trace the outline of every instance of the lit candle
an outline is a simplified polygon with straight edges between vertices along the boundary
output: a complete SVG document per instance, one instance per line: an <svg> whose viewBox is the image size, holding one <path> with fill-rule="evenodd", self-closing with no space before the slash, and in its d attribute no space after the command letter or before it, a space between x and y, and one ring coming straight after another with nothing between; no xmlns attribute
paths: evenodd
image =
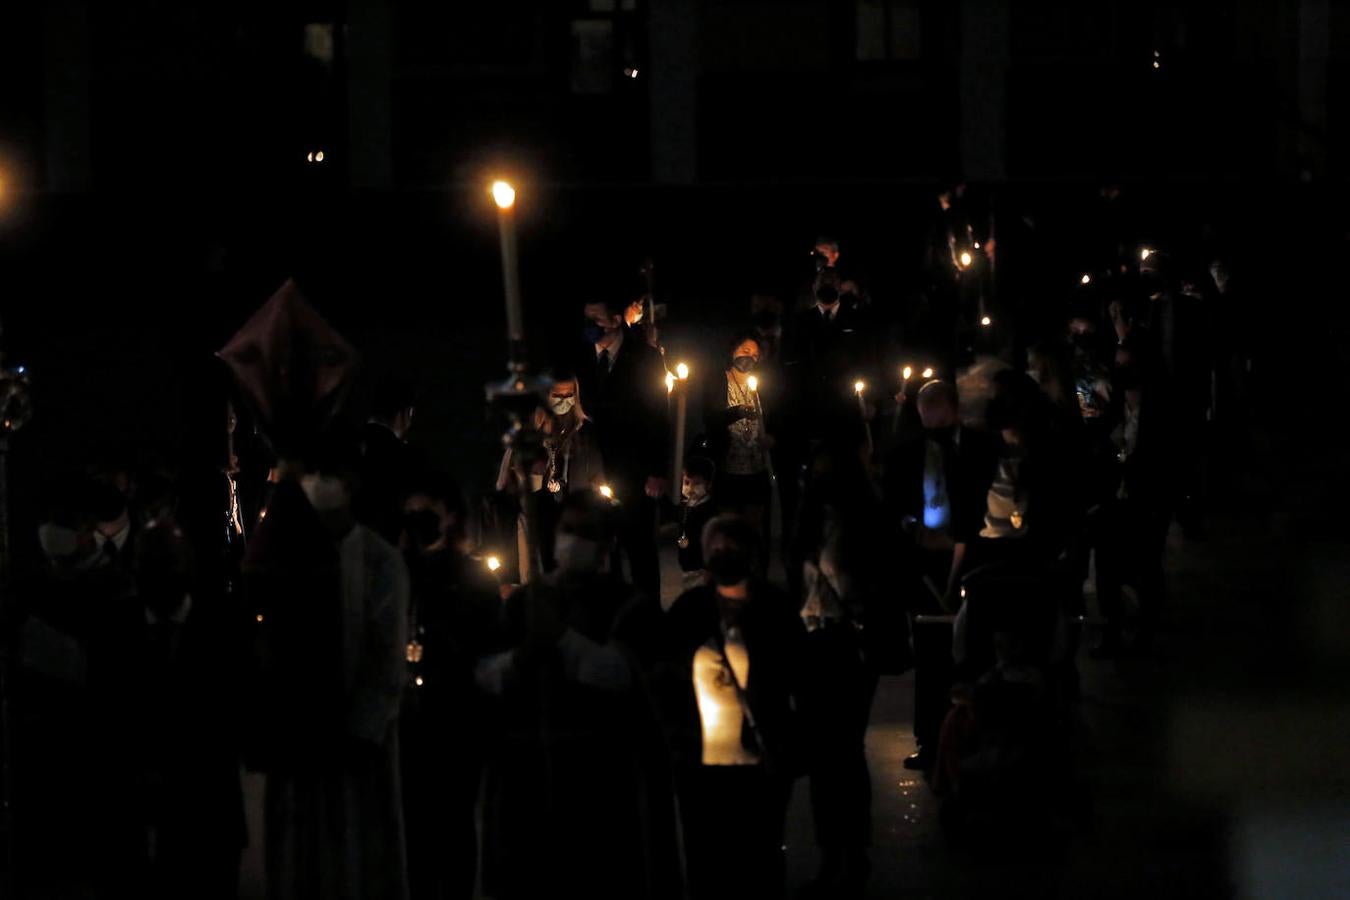
<svg viewBox="0 0 1350 900"><path fill-rule="evenodd" d="M962 251L959 256L959 261L962 268L969 268L973 262L973 255L968 251Z"/></svg>
<svg viewBox="0 0 1350 900"><path fill-rule="evenodd" d="M980 322L983 327L987 327L991 326L992 322L991 317L987 316L987 315L982 317Z"/></svg>
<svg viewBox="0 0 1350 900"><path fill-rule="evenodd" d="M934 374L934 370L930 367L926 367L922 372L921 375L923 379L929 379L933 378Z"/></svg>
<svg viewBox="0 0 1350 900"><path fill-rule="evenodd" d="M502 564L498 556L491 555L486 558L485 563L489 571L495 573L500 570Z"/></svg>
<svg viewBox="0 0 1350 900"><path fill-rule="evenodd" d="M868 457L872 455L873 443L871 429L866 404L864 397L865 383L861 380L854 382L854 389L856 394L861 415L865 426L866 434Z"/></svg>
<svg viewBox="0 0 1350 900"><path fill-rule="evenodd" d="M687 364L680 362L675 367L676 381L674 385L676 404L676 416L674 436L672 485L682 484L683 474L684 449L687 419L688 382L690 370Z"/></svg>
<svg viewBox="0 0 1350 900"><path fill-rule="evenodd" d="M1087 285L1091 283L1091 274L1086 273L1081 276L1080 283L1083 285Z"/></svg>
<svg viewBox="0 0 1350 900"><path fill-rule="evenodd" d="M599 494L607 500L614 500L614 492L610 485L606 484L600 484L597 490Z"/></svg>
<svg viewBox="0 0 1350 900"><path fill-rule="evenodd" d="M514 206L516 191L508 182L499 180L491 184L491 194L498 208L498 216L508 330L509 352L513 370L518 370L523 367L524 329L518 262Z"/></svg>

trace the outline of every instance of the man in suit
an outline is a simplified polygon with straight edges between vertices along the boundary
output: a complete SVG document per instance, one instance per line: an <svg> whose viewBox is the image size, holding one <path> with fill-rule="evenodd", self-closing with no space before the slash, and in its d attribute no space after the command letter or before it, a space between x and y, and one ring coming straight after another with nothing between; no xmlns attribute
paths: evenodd
<svg viewBox="0 0 1350 900"><path fill-rule="evenodd" d="M903 524L909 554L905 583L912 615L954 613L959 605L959 582L968 546L974 542L983 524L986 499L996 460L995 446L986 434L960 425L958 397L954 384L937 381L926 384L917 397L919 415L924 427L924 436L896 448L886 467L886 501L893 519ZM905 761L906 769L927 769L932 763L941 726L947 710L952 668L950 631L941 625L916 623L913 628L915 651L915 735L919 750Z"/></svg>
<svg viewBox="0 0 1350 900"><path fill-rule="evenodd" d="M582 404L593 423L607 480L621 506L621 549L628 560L633 585L650 597L660 598L660 576L656 541L657 503L668 487L668 455L671 444L664 383L666 370L660 353L628 330L623 321L624 303L616 299L585 303L583 335L574 350L573 369L577 374Z"/></svg>
<svg viewBox="0 0 1350 900"><path fill-rule="evenodd" d="M354 509L357 519L390 543L397 544L402 530L402 500L420 469L417 453L406 443L414 415L414 385L403 378L386 378L376 385L371 416L360 434L361 466L359 474L359 490Z"/></svg>

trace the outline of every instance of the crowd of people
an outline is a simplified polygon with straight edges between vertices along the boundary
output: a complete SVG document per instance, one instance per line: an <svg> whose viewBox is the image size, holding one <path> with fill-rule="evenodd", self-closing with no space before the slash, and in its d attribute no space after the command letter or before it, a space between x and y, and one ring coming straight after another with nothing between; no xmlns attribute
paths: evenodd
<svg viewBox="0 0 1350 900"><path fill-rule="evenodd" d="M959 185L939 197L922 298L901 312L885 304L831 236L818 239L800 298L758 300L687 398L700 409L676 474L669 365L644 303L623 295L585 297L555 353L547 389L504 454L482 507L410 445L417 386L393 378L381 384L360 434L325 432L277 451L261 468L229 451L170 477L107 462L69 475L49 490L38 534L43 559L16 588L15 770L60 773L15 784L30 866L60 865L55 847L87 849L95 881L110 895L234 897L243 847L262 842L271 897L486 897L771 897L785 895L784 826L793 783L807 780L820 865L807 896L861 897L871 872L871 782L863 746L880 677L914 670L914 753L904 765L926 773L954 837L1009 824L1016 799L1039 795L1069 767L1063 731L1076 697L1089 575L1101 619L1092 658L1147 653L1165 609L1164 555L1172 522L1201 535L1203 500L1215 491L1204 448L1213 429L1230 426L1250 364L1242 340L1224 329L1239 289L1225 258L1113 235L1050 314L997 293L998 244L990 216ZM263 834L246 830L240 766L266 774ZM681 590L662 596L661 541L674 544Z"/></svg>

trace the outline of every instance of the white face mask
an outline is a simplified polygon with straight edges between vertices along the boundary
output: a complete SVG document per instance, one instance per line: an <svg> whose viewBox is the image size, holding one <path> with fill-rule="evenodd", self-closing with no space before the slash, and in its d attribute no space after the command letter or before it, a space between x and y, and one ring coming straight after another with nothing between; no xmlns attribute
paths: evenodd
<svg viewBox="0 0 1350 900"><path fill-rule="evenodd" d="M550 396L547 401L550 410L556 415L562 416L568 414L575 406L576 400L575 396L563 397L558 397Z"/></svg>
<svg viewBox="0 0 1350 900"><path fill-rule="evenodd" d="M559 570L565 573L580 574L587 574L603 572L607 562L602 545L596 541L567 533L561 533L556 538L554 554Z"/></svg>
<svg viewBox="0 0 1350 900"><path fill-rule="evenodd" d="M321 513L339 510L348 505L347 489L340 479L330 475L310 474L302 477L301 486L306 496L315 510Z"/></svg>

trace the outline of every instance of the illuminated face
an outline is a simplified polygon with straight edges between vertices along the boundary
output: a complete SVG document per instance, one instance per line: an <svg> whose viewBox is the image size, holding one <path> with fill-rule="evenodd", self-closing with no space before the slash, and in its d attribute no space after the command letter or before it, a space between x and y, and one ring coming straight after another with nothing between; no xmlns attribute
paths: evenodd
<svg viewBox="0 0 1350 900"><path fill-rule="evenodd" d="M642 321L645 313L645 303L641 298L632 302L626 309L624 315L624 322L630 326L635 325Z"/></svg>
<svg viewBox="0 0 1350 900"><path fill-rule="evenodd" d="M549 392L550 399L556 399L561 400L575 397L577 392L576 380L562 380L554 383Z"/></svg>
<svg viewBox="0 0 1350 900"><path fill-rule="evenodd" d="M840 255L837 245L830 243L819 243L815 245L815 251L823 256L826 260L827 266L832 268L836 266Z"/></svg>

